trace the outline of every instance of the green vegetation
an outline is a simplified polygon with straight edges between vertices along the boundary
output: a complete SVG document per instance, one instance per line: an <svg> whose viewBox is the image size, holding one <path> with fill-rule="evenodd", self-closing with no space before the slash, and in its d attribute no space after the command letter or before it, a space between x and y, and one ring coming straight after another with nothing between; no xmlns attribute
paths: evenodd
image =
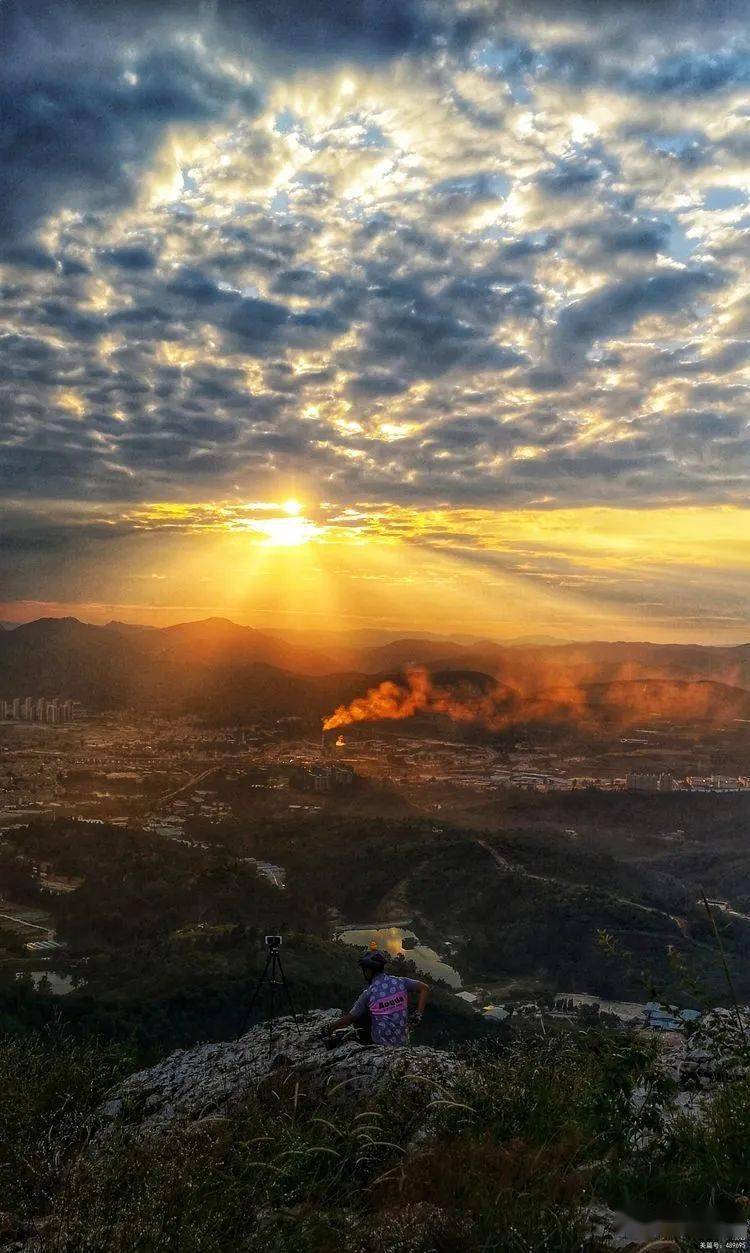
<svg viewBox="0 0 750 1253"><path fill-rule="evenodd" d="M587 1207L593 1197L696 1203L737 1198L744 1190L747 1134L750 1130L750 1084L734 1082L718 1090L700 1123L672 1110L672 1088L661 1072L656 1040L591 1031L518 1037L502 1045L468 1046L463 1076L449 1092L433 1088L430 1121L425 1121L424 1094L408 1084L393 1085L368 1102L324 1100L307 1090L294 1075L278 1071L230 1116L211 1116L152 1139L124 1127L94 1147L89 1141L92 1112L113 1082L135 1064L126 1050L76 1041L58 1028L0 1042L0 1169L8 1233L39 1232L42 1253L225 1253L324 1253L332 1247L364 1253L458 1253L471 1249L500 1253L602 1253L609 1246L594 1229Z"/></svg>
<svg viewBox="0 0 750 1253"><path fill-rule="evenodd" d="M51 1212L70 1167L85 1140L87 1122L109 1086L133 1068L133 1056L127 1049L73 1039L58 1026L17 1035L2 1035L0 1046L0 1185L4 1206L20 1217Z"/></svg>
<svg viewBox="0 0 750 1253"><path fill-rule="evenodd" d="M282 892L256 873L254 866L220 843L206 847L171 842L151 833L99 823L89 824L60 820L35 823L13 834L0 849L0 886L8 883L7 895L47 910L66 949L43 968L72 974L83 986L63 999L46 996L15 976L29 966L11 932L0 950L0 1028L16 1034L60 1018L76 1036L127 1043L145 1064L173 1048L238 1034L250 1024L247 1008L266 956L261 939L266 932L283 932L285 964L297 1007L350 1006L362 985L352 952L332 940L326 894L298 870ZM425 1040L479 1036L491 1030L464 1002L438 990ZM75 890L57 894L42 887L37 870L40 862L81 882Z"/></svg>
<svg viewBox="0 0 750 1253"><path fill-rule="evenodd" d="M158 1049L238 1032L261 957L259 941L266 930L295 936L288 949L300 1004L347 1003L358 985L348 955L330 941L334 922L366 922L411 915L419 937L436 948L451 940L455 964L467 982L527 988L536 992L587 991L605 998L643 1000L657 987L659 995L682 1004L695 1002L675 974L674 955L691 967L710 999L724 1001L727 991L698 891L710 857L717 856L707 889L733 899L718 863L733 867L747 811L732 800L712 840L693 822L679 882L668 850L649 829L640 798L625 798L645 832L636 847L614 830L615 812L607 795L555 798L561 820L576 823L577 836L541 825L550 808L529 801L539 825L500 832L441 825L414 814L391 817L345 812L335 800L313 813L243 811L243 787L251 797L269 795L240 780L227 781L237 818L220 824L196 823L188 845L140 829L68 820L38 821L7 834L0 848L0 889L6 899L49 919L66 948L53 967L82 981L87 1015L111 1020L111 1039L138 1037L138 1046ZM716 910L738 996L750 1000L750 922ZM0 937L0 980L27 965L16 939ZM287 887L281 891L256 873L254 856L284 865ZM57 894L45 886L40 865L78 886ZM596 941L605 931L629 957L614 962ZM454 998L450 1015L472 1017Z"/></svg>
<svg viewBox="0 0 750 1253"><path fill-rule="evenodd" d="M746 1192L745 1163L750 1121L750 1083L736 1079L716 1087L699 1122L674 1108L674 1091L659 1065L656 1040L594 1027L555 1029L546 1037L489 1024L446 990L438 988L419 1041L464 1052L469 1067L459 1087L440 1097L426 1129L421 1105L403 1085L366 1104L323 1103L281 1072L230 1118L208 1119L156 1143L123 1129L95 1153L88 1143L92 1113L118 1078L196 1041L228 1039L248 1027L248 1004L264 959L263 933L284 932L284 962L298 1009L350 1005L361 985L352 952L330 939L334 919L376 921L380 904L399 892L409 901L419 934L432 943L455 940L459 967L479 975L641 997L647 975L661 980L660 991L699 982L717 955L699 911L686 908L684 933L671 916L686 906L662 850L645 848L656 865L641 891L643 848L618 856L611 828L584 846L538 828L499 833L439 825L416 816L354 816L330 806L316 814L190 832L197 844L178 843L138 829L59 819L8 832L0 851L0 887L15 909L46 917L67 947L44 967L72 974L81 986L59 999L15 976L29 967L11 923L0 936L0 1173L7 1234L40 1231L43 1253L122 1251L325 1253L334 1246L357 1253L460 1253L473 1248L500 1253L597 1253L607 1247L591 1226L587 1206L594 1196L616 1204L684 1205L734 1201ZM283 892L257 875L252 856L282 863L287 885ZM744 951L745 933L737 922L723 931L733 970ZM46 888L40 867L76 885L63 893ZM702 869L706 859L695 836L693 854Z"/></svg>

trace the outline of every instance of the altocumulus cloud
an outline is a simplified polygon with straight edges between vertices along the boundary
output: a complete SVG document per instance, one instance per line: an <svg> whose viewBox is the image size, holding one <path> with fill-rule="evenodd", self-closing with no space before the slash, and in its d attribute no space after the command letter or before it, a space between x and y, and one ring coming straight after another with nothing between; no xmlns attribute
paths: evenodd
<svg viewBox="0 0 750 1253"><path fill-rule="evenodd" d="M279 479L303 481L317 499L421 505L597 503L741 502L747 496L747 329L741 276L748 249L746 99L750 54L739 5L636 5L507 6L389 0L298 0L103 6L91 0L13 0L0 8L5 53L0 70L0 231L2 235L1 489L8 498L121 501L272 496Z"/></svg>

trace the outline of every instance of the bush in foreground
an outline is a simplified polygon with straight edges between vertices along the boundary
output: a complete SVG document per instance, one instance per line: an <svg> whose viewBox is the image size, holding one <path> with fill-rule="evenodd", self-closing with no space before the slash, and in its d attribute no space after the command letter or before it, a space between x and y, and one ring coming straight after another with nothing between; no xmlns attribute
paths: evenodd
<svg viewBox="0 0 750 1253"><path fill-rule="evenodd" d="M157 1137L122 1127L102 1144L86 1144L93 1110L130 1064L126 1053L49 1034L5 1040L0 1046L0 1117L3 1142L1 1167L9 1232L37 1231L41 1253L225 1253L327 1253L333 1247L358 1253L601 1253L608 1245L592 1228L587 1206L593 1196L701 1203L736 1198L743 1184L750 1115L750 1085L736 1080L716 1091L700 1124L673 1109L673 1088L664 1076L654 1038L585 1032L516 1039L507 1048L472 1048L460 1083L443 1092L434 1083L430 1125L409 1083L392 1084L371 1101L335 1101L307 1092L293 1073L278 1073L230 1116L209 1117Z"/></svg>

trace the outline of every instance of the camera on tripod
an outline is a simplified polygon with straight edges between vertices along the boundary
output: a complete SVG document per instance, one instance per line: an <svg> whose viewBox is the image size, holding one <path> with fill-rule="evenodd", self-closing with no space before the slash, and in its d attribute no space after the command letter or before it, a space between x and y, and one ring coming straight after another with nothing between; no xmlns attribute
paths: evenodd
<svg viewBox="0 0 750 1253"><path fill-rule="evenodd" d="M269 1035L269 1055L273 1044L275 1020L278 1008L277 993L284 997L299 1035L301 1031L283 968L280 952L283 940L281 934L268 934L263 937L267 953L265 964L250 1001L249 1014L250 1017L261 995L265 996L267 1009L266 1016Z"/></svg>

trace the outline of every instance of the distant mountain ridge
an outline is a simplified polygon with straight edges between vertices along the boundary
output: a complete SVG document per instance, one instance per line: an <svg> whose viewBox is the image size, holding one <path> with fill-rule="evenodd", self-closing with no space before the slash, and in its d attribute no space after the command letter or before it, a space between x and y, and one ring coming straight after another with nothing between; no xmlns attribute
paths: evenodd
<svg viewBox="0 0 750 1253"><path fill-rule="evenodd" d="M698 717L750 717L750 644L731 647L603 642L519 647L484 642L467 644L415 637L362 648L346 648L333 655L217 617L162 628L116 623L96 627L73 618L42 618L0 633L0 697L58 695L76 700L95 710L131 708L197 714L215 721L238 722L269 716L317 719L359 696L386 677L398 679L411 666L423 667L450 684L471 672L485 691L499 684L541 693L576 687L584 689L583 707L608 717L617 705L629 700L651 717L664 705L675 709L680 701Z"/></svg>

